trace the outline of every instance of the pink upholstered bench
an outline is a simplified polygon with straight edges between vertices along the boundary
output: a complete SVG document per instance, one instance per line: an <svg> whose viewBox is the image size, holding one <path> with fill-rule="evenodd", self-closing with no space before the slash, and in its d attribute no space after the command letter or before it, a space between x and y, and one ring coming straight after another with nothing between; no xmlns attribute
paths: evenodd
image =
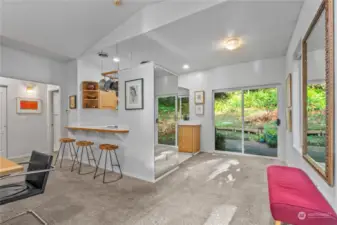
<svg viewBox="0 0 337 225"><path fill-rule="evenodd" d="M281 221L284 223L295 225L337 225L337 216L332 208L306 174L301 170L296 168L281 166L269 166L267 171L269 191L270 207L272 215L275 221Z"/></svg>

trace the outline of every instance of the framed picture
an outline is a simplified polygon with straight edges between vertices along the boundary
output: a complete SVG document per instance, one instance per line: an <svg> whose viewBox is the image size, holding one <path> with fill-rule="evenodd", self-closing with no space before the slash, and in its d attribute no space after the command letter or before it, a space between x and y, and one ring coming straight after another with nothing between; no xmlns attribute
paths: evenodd
<svg viewBox="0 0 337 225"><path fill-rule="evenodd" d="M292 110L291 108L287 108L287 113L286 117L287 123L287 131L292 132Z"/></svg>
<svg viewBox="0 0 337 225"><path fill-rule="evenodd" d="M204 115L204 105L202 104L198 105L195 105L195 111L196 115Z"/></svg>
<svg viewBox="0 0 337 225"><path fill-rule="evenodd" d="M76 95L71 95L73 96L69 96L69 109L76 109L77 107L77 100Z"/></svg>
<svg viewBox="0 0 337 225"><path fill-rule="evenodd" d="M204 104L204 91L195 91L195 104Z"/></svg>
<svg viewBox="0 0 337 225"><path fill-rule="evenodd" d="M17 100L17 113L20 114L38 114L42 112L42 101L39 99L26 98L22 98L18 97Z"/></svg>
<svg viewBox="0 0 337 225"><path fill-rule="evenodd" d="M287 77L286 81L286 85L287 99L287 107L292 107L292 74L290 73Z"/></svg>
<svg viewBox="0 0 337 225"><path fill-rule="evenodd" d="M139 79L132 80L126 81L125 82L125 109L128 110L132 110L143 109L144 107L144 103L143 94L144 96L143 90L143 78Z"/></svg>

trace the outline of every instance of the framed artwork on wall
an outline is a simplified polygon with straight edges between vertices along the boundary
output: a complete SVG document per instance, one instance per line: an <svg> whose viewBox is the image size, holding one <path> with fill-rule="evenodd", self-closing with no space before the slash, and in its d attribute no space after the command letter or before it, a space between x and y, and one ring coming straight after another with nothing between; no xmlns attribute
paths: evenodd
<svg viewBox="0 0 337 225"><path fill-rule="evenodd" d="M143 78L139 79L132 80L126 81L125 82L125 109L128 110L132 110L143 109L144 107L144 97L143 82Z"/></svg>
<svg viewBox="0 0 337 225"><path fill-rule="evenodd" d="M287 123L287 130L290 132L292 132L292 110L291 108L287 108L287 113L286 117Z"/></svg>
<svg viewBox="0 0 337 225"><path fill-rule="evenodd" d="M77 98L76 97L78 96L74 95L71 95L73 96L69 96L69 109L76 109L77 107Z"/></svg>
<svg viewBox="0 0 337 225"><path fill-rule="evenodd" d="M42 112L42 102L40 99L26 98L22 98L18 97L17 100L17 113L20 114L38 114Z"/></svg>
<svg viewBox="0 0 337 225"><path fill-rule="evenodd" d="M195 105L195 111L196 115L204 115L204 105L202 104L198 105Z"/></svg>
<svg viewBox="0 0 337 225"><path fill-rule="evenodd" d="M195 104L204 104L205 97L204 95L204 91L195 91Z"/></svg>
<svg viewBox="0 0 337 225"><path fill-rule="evenodd" d="M287 101L287 107L292 107L292 74L290 73L287 77L286 81L286 85Z"/></svg>

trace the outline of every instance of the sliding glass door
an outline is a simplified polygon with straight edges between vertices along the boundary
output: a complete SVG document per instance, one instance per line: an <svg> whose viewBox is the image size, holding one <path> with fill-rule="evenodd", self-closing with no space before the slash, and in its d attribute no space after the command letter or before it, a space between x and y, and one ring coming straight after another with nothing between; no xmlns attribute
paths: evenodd
<svg viewBox="0 0 337 225"><path fill-rule="evenodd" d="M278 131L276 122L278 117L277 98L277 87L267 88L246 89L224 92L215 92L214 97L215 139L215 150L234 152L257 155L277 157L277 135Z"/></svg>
<svg viewBox="0 0 337 225"><path fill-rule="evenodd" d="M277 97L277 88L261 88L257 89L243 90L244 114L244 153L248 154L277 157L278 128L276 123L278 118Z"/></svg>
<svg viewBox="0 0 337 225"><path fill-rule="evenodd" d="M215 143L215 149L220 150L234 152L242 152L242 91L233 91L231 92L223 92L215 93L214 98L215 128L216 132Z"/></svg>

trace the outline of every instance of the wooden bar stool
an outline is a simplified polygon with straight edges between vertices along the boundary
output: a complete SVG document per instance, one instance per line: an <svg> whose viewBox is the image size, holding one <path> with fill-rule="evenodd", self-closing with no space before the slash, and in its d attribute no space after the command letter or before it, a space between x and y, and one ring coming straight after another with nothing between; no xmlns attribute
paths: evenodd
<svg viewBox="0 0 337 225"><path fill-rule="evenodd" d="M76 151L73 143L77 140L70 138L62 138L58 141L60 141L60 145L54 165L55 166L59 157L60 151L61 153L61 147L62 149L62 157L60 163L60 168L62 168L63 159L66 145L68 144L68 145L72 160L74 160L76 155ZM62 147L63 146L63 149Z"/></svg>
<svg viewBox="0 0 337 225"><path fill-rule="evenodd" d="M99 176L103 174L103 183L109 183L114 182L120 180L123 176L118 158L116 152L117 148L118 150L118 145L108 144L100 144L99 147L101 151L94 175L94 179ZM106 170L108 154L109 153L111 168L113 171L113 167L116 166L118 167L120 172L120 176L118 179L110 181L109 182L105 181ZM103 151L105 151L105 163L104 172L100 174L97 174L97 172L101 158ZM115 155L117 163L118 164L113 164L112 160L111 151L113 151Z"/></svg>
<svg viewBox="0 0 337 225"><path fill-rule="evenodd" d="M89 174L95 172L95 170L91 172L85 173L81 173L82 164L84 148L85 148L89 165L92 166L90 161L94 161L94 165L96 168L96 160L91 146L94 145L94 142L88 141L78 141L77 143L76 141L77 149L75 157L75 160L73 160L73 163L71 171L75 170L74 169L74 166L76 162L79 163L78 174L82 175ZM79 157L79 151L81 151L81 156L79 160ZM89 148L91 153L92 158L90 158L90 157Z"/></svg>

